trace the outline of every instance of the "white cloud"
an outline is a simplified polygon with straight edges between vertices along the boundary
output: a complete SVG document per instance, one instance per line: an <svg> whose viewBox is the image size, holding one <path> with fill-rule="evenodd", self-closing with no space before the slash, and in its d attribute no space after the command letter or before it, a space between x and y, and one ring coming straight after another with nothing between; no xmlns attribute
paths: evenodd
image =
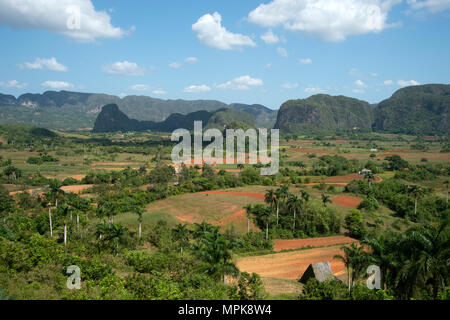
<svg viewBox="0 0 450 320"><path fill-rule="evenodd" d="M247 75L245 76L238 77L232 80L222 84L217 85L217 88L224 90L248 90L253 86L263 86L264 84L262 80L260 79L255 78L251 78L251 77Z"/></svg>
<svg viewBox="0 0 450 320"><path fill-rule="evenodd" d="M294 89L299 87L299 84L297 83L284 83L282 86L282 88L287 89Z"/></svg>
<svg viewBox="0 0 450 320"><path fill-rule="evenodd" d="M402 0L274 0L267 4L262 4L249 13L248 19L252 22L265 27L274 27L280 25L289 30L302 31L309 35L316 36L325 41L329 41L333 42L345 40L347 36L371 33L378 33L391 26L387 22L388 14L391 8Z"/></svg>
<svg viewBox="0 0 450 320"><path fill-rule="evenodd" d="M125 61L121 62L116 62L112 64L108 65L104 65L102 68L103 72L105 72L112 75L135 76L143 75L145 70L141 67L136 64L136 63Z"/></svg>
<svg viewBox="0 0 450 320"><path fill-rule="evenodd" d="M379 75L377 73L373 72L369 74L371 75L369 76L373 77L377 77Z"/></svg>
<svg viewBox="0 0 450 320"><path fill-rule="evenodd" d="M70 83L61 81L46 81L41 84L44 88L45 87L52 89L66 89L71 88L74 86Z"/></svg>
<svg viewBox="0 0 450 320"><path fill-rule="evenodd" d="M286 49L282 48L283 47L278 47L277 50L278 53L281 57L286 58L288 57L288 53L287 53Z"/></svg>
<svg viewBox="0 0 450 320"><path fill-rule="evenodd" d="M198 58L194 57L189 57L185 59L185 62L189 63L194 64L198 62Z"/></svg>
<svg viewBox="0 0 450 320"><path fill-rule="evenodd" d="M187 93L193 93L206 92L211 91L211 88L209 86L205 85L198 85L200 86L195 85L191 85L191 86L185 88L183 91Z"/></svg>
<svg viewBox="0 0 450 320"><path fill-rule="evenodd" d="M307 65L312 64L312 59L308 58L302 58L304 59L299 59L299 62L302 64Z"/></svg>
<svg viewBox="0 0 450 320"><path fill-rule="evenodd" d="M174 69L178 69L182 66L181 63L177 62L172 62L174 63L169 64L169 67Z"/></svg>
<svg viewBox="0 0 450 320"><path fill-rule="evenodd" d="M267 44L271 44L278 43L280 41L277 35L276 35L271 31L273 30L270 30L265 33L266 34L261 35L261 39Z"/></svg>
<svg viewBox="0 0 450 320"><path fill-rule="evenodd" d="M0 3L0 24L5 24L16 28L31 29L40 29L65 35L78 41L90 42L98 38L120 38L128 32L111 24L111 18L107 12L103 11L96 11L94 6L90 0L19 0L2 0Z"/></svg>
<svg viewBox="0 0 450 320"><path fill-rule="evenodd" d="M385 85L392 85L393 84L393 80L386 80L382 83Z"/></svg>
<svg viewBox="0 0 450 320"><path fill-rule="evenodd" d="M152 91L153 94L158 95L164 95L168 93L164 90L162 89L161 89L156 89Z"/></svg>
<svg viewBox="0 0 450 320"><path fill-rule="evenodd" d="M420 85L420 83L415 80L411 80L407 81L403 80L399 80L397 83L399 86L404 87L409 86L413 86Z"/></svg>
<svg viewBox="0 0 450 320"><path fill-rule="evenodd" d="M67 72L68 70L69 69L65 66L61 64L56 61L56 58L53 57L48 59L44 58L36 58L34 62L26 62L20 65L21 68L24 68L36 70L50 70L54 71Z"/></svg>
<svg viewBox="0 0 450 320"><path fill-rule="evenodd" d="M355 86L359 88L365 88L367 87L365 83L361 80L356 80L355 82Z"/></svg>
<svg viewBox="0 0 450 320"><path fill-rule="evenodd" d="M303 90L307 93L321 93L326 91L318 87L314 87L310 86L304 89L306 90Z"/></svg>
<svg viewBox="0 0 450 320"><path fill-rule="evenodd" d="M349 70L349 75L353 76L354 77L360 77L363 75L355 68L353 68Z"/></svg>
<svg viewBox="0 0 450 320"><path fill-rule="evenodd" d="M268 68L266 69L271 68L272 64L273 63L267 63L265 66L265 68Z"/></svg>
<svg viewBox="0 0 450 320"><path fill-rule="evenodd" d="M11 81L4 82L0 82L0 86L3 87L8 88L23 89L27 87L29 85L26 83L20 83L19 81L15 80L9 80Z"/></svg>
<svg viewBox="0 0 450 320"><path fill-rule="evenodd" d="M434 13L444 11L448 9L450 9L450 0L407 0L407 2L410 6L411 9L416 10L420 10L424 9L430 12Z"/></svg>
<svg viewBox="0 0 450 320"><path fill-rule="evenodd" d="M138 84L131 86L130 89L136 91L148 91L150 88L150 86L143 84Z"/></svg>
<svg viewBox="0 0 450 320"><path fill-rule="evenodd" d="M250 37L244 35L232 33L226 30L222 25L222 16L217 12L211 14L206 14L199 18L197 22L192 25L192 29L197 35L198 40L205 45L222 50L230 50L236 47L247 46L257 46Z"/></svg>

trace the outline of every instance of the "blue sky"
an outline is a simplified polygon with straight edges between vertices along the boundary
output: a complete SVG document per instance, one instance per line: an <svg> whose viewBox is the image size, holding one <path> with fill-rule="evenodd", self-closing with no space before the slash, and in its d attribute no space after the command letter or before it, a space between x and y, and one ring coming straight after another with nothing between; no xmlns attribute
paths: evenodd
<svg viewBox="0 0 450 320"><path fill-rule="evenodd" d="M60 0L0 0L0 35L3 44L0 56L0 92L17 96L25 92L39 93L49 90L64 90L122 95L145 95L163 99L217 99L225 102L258 103L277 109L285 100L303 98L318 93L349 96L375 103L387 98L402 86L431 83L450 83L450 0L313 0L223 1L201 0L184 1Z"/></svg>

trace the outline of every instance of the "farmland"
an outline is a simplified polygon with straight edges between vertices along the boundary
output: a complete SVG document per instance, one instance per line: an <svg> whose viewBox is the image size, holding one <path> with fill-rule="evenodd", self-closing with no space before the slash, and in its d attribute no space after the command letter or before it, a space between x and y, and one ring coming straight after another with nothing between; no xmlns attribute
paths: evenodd
<svg viewBox="0 0 450 320"><path fill-rule="evenodd" d="M41 297L79 299L81 294L95 299L197 298L220 299L239 298L239 292L230 297L227 289L242 280L246 273L256 275L259 288L255 298L297 299L305 286L297 281L311 263L330 261L334 276L346 283L346 265L335 256L346 254L341 247L360 246L363 239L385 234L390 237L400 236L412 229L438 223L446 214L445 205L450 157L443 150L443 142L436 137L419 141L427 148L415 149L418 137L374 134L360 137L285 138L281 143L281 169L276 176L262 177L253 165L188 166L175 173L170 160L171 143L168 136L147 133L105 134L55 132L56 137L51 139L29 136L27 142L7 143L6 137L2 138L1 152L2 172L1 181L4 225L0 242L3 258L16 266L0 264L13 277L0 276L0 287L14 297L28 299ZM77 257L78 263L108 271L101 275L86 275L85 279L94 286L90 292L86 287L79 293L58 291L53 283L63 276L58 270L74 259L69 257ZM42 256L37 264L21 265L12 253L21 249L31 260L30 241L36 241L47 250L58 250L61 254L51 259ZM217 243L226 243L224 257L238 272L208 269L208 260L201 258ZM36 282L33 273L38 268L45 268L53 280L43 287L19 291L21 281ZM137 295L139 285L150 287L149 280L170 283L175 289L170 294L151 290L141 297ZM206 287L189 288L191 282L182 282L181 278L202 277ZM125 287L122 291L104 287L105 280ZM359 173L363 169L370 169L374 175L369 177ZM48 217L49 204L53 220L50 228ZM118 231L104 238L109 229ZM355 282L365 280L363 274Z"/></svg>

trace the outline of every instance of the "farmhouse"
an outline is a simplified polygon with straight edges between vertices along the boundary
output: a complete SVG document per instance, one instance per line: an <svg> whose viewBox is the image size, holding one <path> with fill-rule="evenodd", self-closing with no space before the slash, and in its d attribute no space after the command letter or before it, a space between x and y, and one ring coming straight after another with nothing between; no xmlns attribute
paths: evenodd
<svg viewBox="0 0 450 320"><path fill-rule="evenodd" d="M309 265L309 266L303 274L299 281L299 282L304 283L306 283L309 279L314 278L321 282L332 279L336 279L334 275L333 274L331 267L330 262L321 262L317 263L313 263Z"/></svg>
<svg viewBox="0 0 450 320"><path fill-rule="evenodd" d="M366 169L364 169L360 171L359 174L362 175L366 175L372 173L372 170Z"/></svg>

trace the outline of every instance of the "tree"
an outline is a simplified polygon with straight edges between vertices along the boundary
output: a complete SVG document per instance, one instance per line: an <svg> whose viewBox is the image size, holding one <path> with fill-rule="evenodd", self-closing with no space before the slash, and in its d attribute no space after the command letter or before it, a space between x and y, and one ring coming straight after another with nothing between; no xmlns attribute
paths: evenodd
<svg viewBox="0 0 450 320"><path fill-rule="evenodd" d="M251 233L250 232L250 220L252 216L252 206L253 205L249 204L244 207L245 211L246 209L247 223L247 234Z"/></svg>
<svg viewBox="0 0 450 320"><path fill-rule="evenodd" d="M50 197L55 201L55 207L58 207L58 198L65 195L65 192L61 189L62 185L62 184L59 180L55 179L51 179L50 181L49 179L49 187L48 185Z"/></svg>
<svg viewBox="0 0 450 320"><path fill-rule="evenodd" d="M189 230L186 225L179 224L177 225L176 226L174 230L173 228L173 233L175 241L179 241L180 243L180 252L183 253L183 246L187 244L189 241Z"/></svg>
<svg viewBox="0 0 450 320"><path fill-rule="evenodd" d="M3 174L8 177L8 179L15 181L16 180L22 176L22 171L17 168L13 166L10 165L3 169Z"/></svg>
<svg viewBox="0 0 450 320"><path fill-rule="evenodd" d="M372 172L368 172L365 177L365 179L367 179L369 185L369 189L371 186L371 182L375 180L375 177L373 173Z"/></svg>
<svg viewBox="0 0 450 320"><path fill-rule="evenodd" d="M134 206L133 211L134 213L138 215L138 221L139 225L138 230L138 235L139 239L141 239L142 233L142 228L143 216L144 210L142 206Z"/></svg>
<svg viewBox="0 0 450 320"><path fill-rule="evenodd" d="M415 185L408 187L408 194L412 195L414 197L415 201L414 212L414 216L418 215L417 214L417 207L418 199L424 196L424 192L422 188L419 186Z"/></svg>
<svg viewBox="0 0 450 320"><path fill-rule="evenodd" d="M295 233L296 221L296 213L302 206L302 202L296 195L290 194L287 201L287 207L291 210L293 211L293 233Z"/></svg>
<svg viewBox="0 0 450 320"><path fill-rule="evenodd" d="M289 188L286 186L281 186L281 187L277 189L275 193L276 199L277 208L276 213L276 219L277 225L278 227L279 217L279 212L280 204L283 204L289 193Z"/></svg>
<svg viewBox="0 0 450 320"><path fill-rule="evenodd" d="M371 251L369 257L371 263L375 264L380 268L381 276L381 288L386 289L386 279L388 272L392 267L393 258L390 245L388 241L384 235L381 235L377 237L372 237L363 239L362 243L370 247Z"/></svg>
<svg viewBox="0 0 450 320"><path fill-rule="evenodd" d="M404 287L406 287L406 295L411 296L419 283L426 285L430 283L432 290L432 295L435 300L438 296L439 290L448 285L450 257L450 229L449 227L450 221L448 218L436 225L429 225L408 230L405 237L401 242L399 246L404 257L403 264L398 272L397 283L403 282Z"/></svg>
<svg viewBox="0 0 450 320"><path fill-rule="evenodd" d="M96 232L98 239L98 244L102 247L109 248L117 255L119 248L120 243L125 242L125 238L127 229L120 224L108 223L104 222L97 225Z"/></svg>
<svg viewBox="0 0 450 320"><path fill-rule="evenodd" d="M361 212L357 209L352 209L349 214L345 217L345 226L346 228L349 232L351 236L356 238L359 239L364 235L364 227Z"/></svg>
<svg viewBox="0 0 450 320"><path fill-rule="evenodd" d="M78 229L79 221L79 213L86 213L86 215L90 207L90 202L80 197L74 193L69 193L67 196L67 201L69 205L73 208L74 208L76 215L76 219L77 227Z"/></svg>
<svg viewBox="0 0 450 320"><path fill-rule="evenodd" d="M348 282L348 289L350 293L352 288L354 283L361 275L368 262L368 256L364 251L362 246L359 246L355 243L353 243L349 246L344 246L340 248L344 251L344 255L335 255L333 259L337 259L341 261L345 264L347 270Z"/></svg>
<svg viewBox="0 0 450 320"><path fill-rule="evenodd" d="M449 192L449 180L445 180L444 183L445 186L446 184L446 205L448 209Z"/></svg>
<svg viewBox="0 0 450 320"><path fill-rule="evenodd" d="M63 203L65 204L59 206L56 210L57 215L62 217L64 225L64 245L67 245L67 221L70 209L69 205L67 203Z"/></svg>
<svg viewBox="0 0 450 320"><path fill-rule="evenodd" d="M226 281L226 275L230 275L237 276L240 272L232 262L232 256L228 246L228 244L224 236L220 234L218 230L216 229L212 232L207 233L205 237L199 239L200 244L199 247L199 254L202 260L207 263L206 270L207 273L217 280L221 278L225 284Z"/></svg>
<svg viewBox="0 0 450 320"><path fill-rule="evenodd" d="M328 196L324 194L322 194L322 202L325 208L326 206L327 208L327 203L331 203L332 202L329 196Z"/></svg>
<svg viewBox="0 0 450 320"><path fill-rule="evenodd" d="M309 193L303 190L301 190L301 196L304 206L305 210L304 214L305 218L305 227L307 227L307 219L308 213L307 208L308 210L308 205L310 198L310 197Z"/></svg>
<svg viewBox="0 0 450 320"><path fill-rule="evenodd" d="M266 242L268 239L268 233L269 225L269 221L271 214L271 210L268 208L263 208L262 210L258 211L259 217L265 222L266 228Z"/></svg>

